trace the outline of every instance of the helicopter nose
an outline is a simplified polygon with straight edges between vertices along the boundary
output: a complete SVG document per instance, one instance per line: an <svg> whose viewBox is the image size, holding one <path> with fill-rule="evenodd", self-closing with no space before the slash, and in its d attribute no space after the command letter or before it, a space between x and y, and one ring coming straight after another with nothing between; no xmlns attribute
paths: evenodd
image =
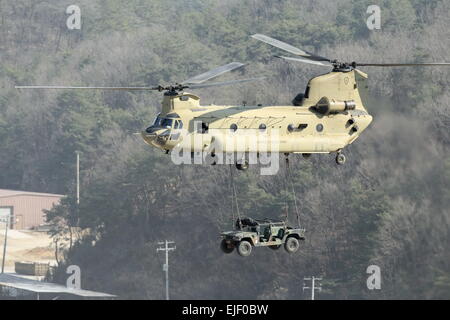
<svg viewBox="0 0 450 320"><path fill-rule="evenodd" d="M169 130L160 128L151 128L151 127L141 132L141 135L144 140L147 144L159 147L164 145L167 139L168 133Z"/></svg>

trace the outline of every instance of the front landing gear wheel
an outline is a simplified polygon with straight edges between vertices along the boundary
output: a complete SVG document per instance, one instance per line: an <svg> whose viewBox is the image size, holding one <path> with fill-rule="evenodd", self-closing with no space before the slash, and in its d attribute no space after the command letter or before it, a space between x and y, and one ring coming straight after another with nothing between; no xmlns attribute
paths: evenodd
<svg viewBox="0 0 450 320"><path fill-rule="evenodd" d="M238 246L237 248L238 254L244 257L245 257L250 255L252 250L252 246L250 242L243 240L244 241L240 241Z"/></svg>
<svg viewBox="0 0 450 320"><path fill-rule="evenodd" d="M236 167L238 171L239 170L244 171L248 169L249 165L248 161L247 160L243 160L240 162L236 163Z"/></svg>
<svg viewBox="0 0 450 320"><path fill-rule="evenodd" d="M342 165L346 162L346 158L342 153L338 153L335 160L337 161L335 162L339 165Z"/></svg>
<svg viewBox="0 0 450 320"><path fill-rule="evenodd" d="M224 238L221 242L220 246L222 251L227 254L228 254L232 253L235 247L235 246L228 243L227 242Z"/></svg>

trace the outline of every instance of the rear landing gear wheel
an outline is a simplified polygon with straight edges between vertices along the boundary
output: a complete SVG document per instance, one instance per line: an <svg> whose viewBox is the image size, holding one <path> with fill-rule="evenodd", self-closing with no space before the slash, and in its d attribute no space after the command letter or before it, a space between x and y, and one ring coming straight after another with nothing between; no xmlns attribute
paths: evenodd
<svg viewBox="0 0 450 320"><path fill-rule="evenodd" d="M310 158L312 154L310 153L302 153L303 158L308 159Z"/></svg>
<svg viewBox="0 0 450 320"><path fill-rule="evenodd" d="M342 165L346 162L346 158L342 153L338 153L335 160L337 161L335 162L339 165Z"/></svg>
<svg viewBox="0 0 450 320"><path fill-rule="evenodd" d="M248 169L249 165L248 161L247 160L243 160L241 161L236 163L236 167L238 171L239 170L244 171Z"/></svg>
<svg viewBox="0 0 450 320"><path fill-rule="evenodd" d="M227 254L228 254L232 253L235 247L234 245L231 245L226 242L224 238L221 242L220 246L222 251Z"/></svg>

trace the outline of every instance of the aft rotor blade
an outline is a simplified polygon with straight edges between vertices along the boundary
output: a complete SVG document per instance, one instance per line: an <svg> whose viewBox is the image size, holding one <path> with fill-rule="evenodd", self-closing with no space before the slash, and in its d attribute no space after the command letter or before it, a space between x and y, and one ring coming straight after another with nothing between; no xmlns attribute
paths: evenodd
<svg viewBox="0 0 450 320"><path fill-rule="evenodd" d="M85 90L83 89L90 90L119 90L130 91L155 90L159 90L159 87L85 87L65 86L15 86L16 89L80 89Z"/></svg>
<svg viewBox="0 0 450 320"><path fill-rule="evenodd" d="M312 54L306 51L300 49L284 42L270 37L262 34L255 34L251 36L251 37L258 40L291 53L295 55L301 56L312 60L319 61L330 61L330 59Z"/></svg>
<svg viewBox="0 0 450 320"><path fill-rule="evenodd" d="M261 77L257 78L253 78L238 80L233 80L221 82L217 82L204 84L199 84L189 85L188 88L193 89L204 88L218 86L230 85L234 84L247 82L254 81L259 81L265 79L265 77Z"/></svg>
<svg viewBox="0 0 450 320"><path fill-rule="evenodd" d="M386 63L379 64L375 63L356 63L357 66L366 66L385 67L395 67L414 66L449 66L450 64L450 63Z"/></svg>
<svg viewBox="0 0 450 320"><path fill-rule="evenodd" d="M317 65L329 67L330 67L334 66L330 63L326 61L320 62L322 61L318 61L306 59L289 57L281 56L275 56L276 58L280 58L280 59L292 61L305 63Z"/></svg>
<svg viewBox="0 0 450 320"><path fill-rule="evenodd" d="M244 64L237 62L233 62L228 64L218 67L206 72L188 79L184 81L180 84L199 84L216 77L222 74L244 66Z"/></svg>

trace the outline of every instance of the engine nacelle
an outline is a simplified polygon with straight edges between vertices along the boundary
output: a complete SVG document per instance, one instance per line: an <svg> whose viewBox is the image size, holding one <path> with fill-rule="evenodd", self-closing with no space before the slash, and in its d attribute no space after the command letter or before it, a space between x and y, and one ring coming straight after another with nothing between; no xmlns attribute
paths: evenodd
<svg viewBox="0 0 450 320"><path fill-rule="evenodd" d="M326 97L322 97L316 105L315 107L318 112L322 114L325 114L341 112L349 110L353 110L357 107L354 100L341 101L333 99L330 99Z"/></svg>

